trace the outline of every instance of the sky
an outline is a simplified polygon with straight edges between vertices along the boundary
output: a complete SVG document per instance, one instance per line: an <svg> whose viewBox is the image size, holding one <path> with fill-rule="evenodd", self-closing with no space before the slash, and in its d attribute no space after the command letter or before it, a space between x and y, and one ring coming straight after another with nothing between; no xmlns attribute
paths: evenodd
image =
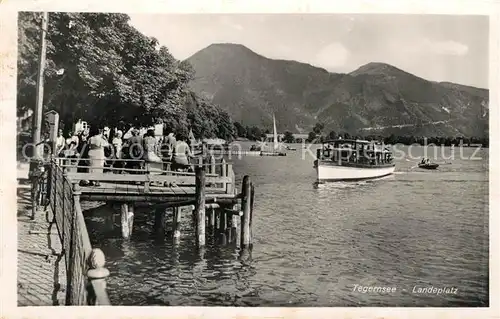
<svg viewBox="0 0 500 319"><path fill-rule="evenodd" d="M378 62L387 63L423 78L434 81L446 81L488 89L489 49L489 22L487 16L432 15L346 14L159 14L131 14L131 24L144 34L157 38L161 45L167 46L176 59L183 60L213 43L236 43L244 45L255 52L269 58L293 60L324 68L332 72L348 73L369 62Z"/></svg>

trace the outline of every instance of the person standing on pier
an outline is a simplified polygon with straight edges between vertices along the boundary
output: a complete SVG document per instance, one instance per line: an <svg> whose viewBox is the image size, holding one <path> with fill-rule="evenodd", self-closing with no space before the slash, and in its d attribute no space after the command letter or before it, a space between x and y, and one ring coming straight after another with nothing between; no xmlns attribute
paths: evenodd
<svg viewBox="0 0 500 319"><path fill-rule="evenodd" d="M63 154L62 153L65 147L65 139L63 135L63 131L64 130L60 129L58 131L58 136L56 139L56 149L54 154L57 156L63 156Z"/></svg>
<svg viewBox="0 0 500 319"><path fill-rule="evenodd" d="M75 153L78 146L79 140L77 135L76 132L71 131L69 132L69 136L66 140L66 148L68 152L69 156L71 156Z"/></svg>
<svg viewBox="0 0 500 319"><path fill-rule="evenodd" d="M146 167L149 171L153 170L157 170L162 171L162 162L161 158L157 155L158 149L157 141L154 133L154 129L148 129L143 140L144 148L144 159L146 162Z"/></svg>
<svg viewBox="0 0 500 319"><path fill-rule="evenodd" d="M103 130L103 135L102 133L103 138L107 141L109 141L110 133L110 128L107 126L105 126Z"/></svg>
<svg viewBox="0 0 500 319"><path fill-rule="evenodd" d="M109 146L108 142L104 139L101 131L94 126L92 126L90 130L90 138L88 143L89 145L89 151L88 151L91 169L90 167L90 173L98 174L103 173L103 170L105 162L105 158L104 149ZM99 182L94 182L90 181L90 185L99 186Z"/></svg>
<svg viewBox="0 0 500 319"><path fill-rule="evenodd" d="M126 156L131 159L135 161L128 162L127 168L134 169L140 169L141 165L137 160L142 159L143 155L143 146L142 139L139 135L139 130L134 127L131 131L131 137L127 140L126 147L128 150Z"/></svg>
<svg viewBox="0 0 500 319"><path fill-rule="evenodd" d="M115 135L112 141L112 143L114 150L114 155L115 159L118 159L119 161L115 161L114 165L112 166L115 168L123 168L123 162L121 161L122 157L122 149L123 145L122 136L123 134L121 130L117 130Z"/></svg>
<svg viewBox="0 0 500 319"><path fill-rule="evenodd" d="M89 162L88 157L89 159L88 153L89 149L88 142L89 134L89 130L90 129L86 128L78 134L79 141L77 149L77 153L79 154L79 158L77 172L82 173L87 173L88 171ZM84 180L83 179L80 183L81 186L85 186L88 185L88 181Z"/></svg>
<svg viewBox="0 0 500 319"><path fill-rule="evenodd" d="M117 130L116 134L112 141L113 146L115 150L115 158L120 159L122 154L122 147L123 143L122 138L123 134L121 130Z"/></svg>
<svg viewBox="0 0 500 319"><path fill-rule="evenodd" d="M76 132L70 130L69 135L69 136L66 140L66 144L65 157L71 159L69 163L71 165L77 165L78 161L77 150L79 142L78 136L77 136Z"/></svg>
<svg viewBox="0 0 500 319"><path fill-rule="evenodd" d="M172 164L172 170L176 171L177 170L185 170L190 168L189 158L193 157L191 150L189 146L186 141L186 136L183 134L178 134L177 142L173 151Z"/></svg>
<svg viewBox="0 0 500 319"><path fill-rule="evenodd" d="M170 132L169 132L166 138L167 147L168 149L167 156L167 160L172 160L173 153L176 145L176 139L175 135L173 131L172 131Z"/></svg>

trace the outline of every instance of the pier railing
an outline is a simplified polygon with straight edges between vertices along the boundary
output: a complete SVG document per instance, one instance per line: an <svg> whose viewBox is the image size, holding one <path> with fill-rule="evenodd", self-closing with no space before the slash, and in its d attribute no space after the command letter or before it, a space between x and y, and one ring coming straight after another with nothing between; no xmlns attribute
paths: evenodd
<svg viewBox="0 0 500 319"><path fill-rule="evenodd" d="M80 159L62 158L56 158L59 167L61 167L70 181L74 183L78 183L83 180L98 182L123 183L139 183L144 186L143 193L148 193L152 191L150 186L164 186L168 184L174 184L178 186L195 185L195 173L193 172L171 170L171 163L167 161L162 161L160 169L148 163L144 160L122 159L112 159L108 161L114 164L120 163L123 167L127 164L134 163L136 168L109 166L110 167L99 167L88 165L82 165ZM199 166L205 166L207 171L206 178L207 187L211 190L216 191L220 191L229 194L233 194L235 190L235 175L233 169L232 163L228 163L223 159L218 161L212 156L206 157L196 157L192 162L192 167ZM91 171L96 168L102 169L102 173L93 172Z"/></svg>
<svg viewBox="0 0 500 319"><path fill-rule="evenodd" d="M105 305L110 303L105 288L105 279L109 273L104 267L104 254L98 249L92 249L80 203L80 193L79 186L68 178L67 173L58 165L58 161L53 160L51 164L48 184L50 207L54 215L65 258L67 279L66 300L66 305Z"/></svg>

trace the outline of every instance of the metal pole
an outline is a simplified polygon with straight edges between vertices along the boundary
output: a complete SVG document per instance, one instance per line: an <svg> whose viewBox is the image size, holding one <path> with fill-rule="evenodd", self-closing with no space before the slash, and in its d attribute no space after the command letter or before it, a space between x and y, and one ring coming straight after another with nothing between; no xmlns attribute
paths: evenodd
<svg viewBox="0 0 500 319"><path fill-rule="evenodd" d="M44 81L44 75L46 60L46 35L48 27L48 12L43 12L41 30L40 45L39 66L36 91L36 108L34 113L33 128L33 142L36 147L34 147L34 157L39 159L42 157L43 145L38 145L41 141L41 132L43 112Z"/></svg>

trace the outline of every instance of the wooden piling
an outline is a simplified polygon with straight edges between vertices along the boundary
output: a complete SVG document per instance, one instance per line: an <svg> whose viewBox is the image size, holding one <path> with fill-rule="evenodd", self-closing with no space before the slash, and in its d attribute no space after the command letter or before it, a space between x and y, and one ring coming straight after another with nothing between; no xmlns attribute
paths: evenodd
<svg viewBox="0 0 500 319"><path fill-rule="evenodd" d="M127 239L131 237L133 227L134 209L134 208L133 204L129 203L123 203L121 206L121 222L122 238Z"/></svg>
<svg viewBox="0 0 500 319"><path fill-rule="evenodd" d="M216 170L215 161L215 157L212 155L210 155L210 172L211 174L215 174Z"/></svg>
<svg viewBox="0 0 500 319"><path fill-rule="evenodd" d="M250 233L251 243L253 240L253 223L254 205L254 200L255 188L253 182L251 184L250 207Z"/></svg>
<svg viewBox="0 0 500 319"><path fill-rule="evenodd" d="M226 231L227 242L230 243L232 243L234 239L234 232L232 227L228 227Z"/></svg>
<svg viewBox="0 0 500 319"><path fill-rule="evenodd" d="M226 163L225 159L222 159L221 164L221 176L223 177L227 176L227 170Z"/></svg>
<svg viewBox="0 0 500 319"><path fill-rule="evenodd" d="M212 230L214 229L216 216L216 210L212 208L211 211L210 215L209 224Z"/></svg>
<svg viewBox="0 0 500 319"><path fill-rule="evenodd" d="M226 210L225 208L224 210L223 210L227 217L226 218L227 224L226 231L226 235L228 243L231 243L233 240L234 235L233 226L233 215Z"/></svg>
<svg viewBox="0 0 500 319"><path fill-rule="evenodd" d="M234 234L234 239L236 246L236 247L240 247L241 243L241 226L240 228L241 221L241 217L238 215L232 215L232 230Z"/></svg>
<svg viewBox="0 0 500 319"><path fill-rule="evenodd" d="M220 219L221 221L220 214L220 210L214 210L215 217L214 218L214 229L216 233L220 228Z"/></svg>
<svg viewBox="0 0 500 319"><path fill-rule="evenodd" d="M211 227L210 224L211 217L213 209L208 209L206 206L206 229L209 229Z"/></svg>
<svg viewBox="0 0 500 319"><path fill-rule="evenodd" d="M220 221L219 232L224 233L227 227L227 214L223 211L225 210L219 210L220 212Z"/></svg>
<svg viewBox="0 0 500 319"><path fill-rule="evenodd" d="M163 235L165 234L166 216L166 210L162 208L157 208L155 211L155 216L154 229L156 234L159 235Z"/></svg>
<svg viewBox="0 0 500 319"><path fill-rule="evenodd" d="M250 221L251 209L251 183L249 175L245 175L243 179L242 192L242 209L243 213L241 227L241 247L245 247L251 245Z"/></svg>
<svg viewBox="0 0 500 319"><path fill-rule="evenodd" d="M225 246L227 243L227 236L225 232L221 232L220 234L219 232L219 244Z"/></svg>
<svg viewBox="0 0 500 319"><path fill-rule="evenodd" d="M227 175L227 165L225 159L223 158L221 162L221 177L226 177ZM220 187L224 189L226 189L227 185L227 183L223 182Z"/></svg>
<svg viewBox="0 0 500 319"><path fill-rule="evenodd" d="M114 227L114 214L113 212L109 214L105 217L105 222L106 230L110 232L114 232L115 228Z"/></svg>
<svg viewBox="0 0 500 319"><path fill-rule="evenodd" d="M174 240L176 240L180 238L180 228L181 214L182 210L181 207L175 207L173 210L173 224L172 222L173 228L173 236Z"/></svg>
<svg viewBox="0 0 500 319"><path fill-rule="evenodd" d="M110 212L105 216L105 222L106 230L110 232L113 232L114 230L114 210L116 209L112 204L108 203L106 205L106 210Z"/></svg>
<svg viewBox="0 0 500 319"><path fill-rule="evenodd" d="M228 163L227 166L227 174L225 174L229 177L231 177L231 182L226 184L225 189L228 194L235 193L236 190L235 185L235 175L233 169L232 164Z"/></svg>
<svg viewBox="0 0 500 319"><path fill-rule="evenodd" d="M205 182L206 178L205 169L204 165L196 167L195 174L196 190L195 194L196 198L195 212L196 220L196 238L197 246L200 247L205 246Z"/></svg>
<svg viewBox="0 0 500 319"><path fill-rule="evenodd" d="M129 203L128 208L129 212L128 219L128 223L130 235L131 237L133 230L133 225L135 213L135 207L133 203Z"/></svg>

